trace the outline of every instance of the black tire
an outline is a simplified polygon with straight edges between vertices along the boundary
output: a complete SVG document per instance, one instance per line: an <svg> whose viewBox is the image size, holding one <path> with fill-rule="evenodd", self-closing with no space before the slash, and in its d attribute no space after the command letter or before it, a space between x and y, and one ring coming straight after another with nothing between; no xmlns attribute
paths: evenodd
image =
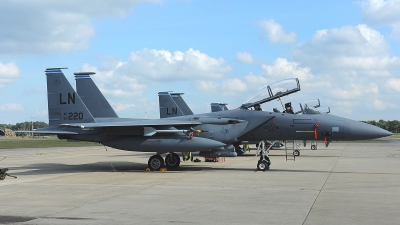
<svg viewBox="0 0 400 225"><path fill-rule="evenodd" d="M6 174L4 173L0 173L0 180L4 180L6 176Z"/></svg>
<svg viewBox="0 0 400 225"><path fill-rule="evenodd" d="M300 151L299 150L295 150L293 153L294 156L300 156Z"/></svg>
<svg viewBox="0 0 400 225"><path fill-rule="evenodd" d="M261 171L263 171L267 170L267 167L269 170L269 167L267 163L263 160L259 160L257 164L257 169Z"/></svg>
<svg viewBox="0 0 400 225"><path fill-rule="evenodd" d="M316 150L316 145L311 145L311 150Z"/></svg>
<svg viewBox="0 0 400 225"><path fill-rule="evenodd" d="M165 163L168 169L169 168L178 168L180 164L180 158L178 154L174 153L170 154L168 154L165 159Z"/></svg>
<svg viewBox="0 0 400 225"><path fill-rule="evenodd" d="M150 169L151 170L156 171L161 169L164 165L164 159L159 155L154 155L150 157L148 162L148 166Z"/></svg>
<svg viewBox="0 0 400 225"><path fill-rule="evenodd" d="M270 161L268 157L265 157L268 159L264 160L264 163L266 166L265 170L269 170L271 162Z"/></svg>

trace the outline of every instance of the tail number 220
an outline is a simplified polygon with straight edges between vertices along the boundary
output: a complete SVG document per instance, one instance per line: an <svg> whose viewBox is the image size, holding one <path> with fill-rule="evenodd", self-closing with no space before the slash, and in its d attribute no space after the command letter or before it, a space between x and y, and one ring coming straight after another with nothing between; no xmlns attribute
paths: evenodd
<svg viewBox="0 0 400 225"><path fill-rule="evenodd" d="M82 112L69 112L68 115L68 120L82 120L83 118L84 117Z"/></svg>

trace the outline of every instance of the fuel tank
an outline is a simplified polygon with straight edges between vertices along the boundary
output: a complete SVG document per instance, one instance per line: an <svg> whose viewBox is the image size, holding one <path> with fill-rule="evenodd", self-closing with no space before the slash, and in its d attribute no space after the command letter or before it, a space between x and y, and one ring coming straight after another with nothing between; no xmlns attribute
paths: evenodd
<svg viewBox="0 0 400 225"><path fill-rule="evenodd" d="M132 151L153 152L190 152L203 151L207 150L222 147L226 145L218 141L208 139L204 138L198 137L189 138L188 136L165 136L143 137L136 137L132 136L130 137L126 137L108 140L101 143L105 145L114 148L122 150Z"/></svg>
<svg viewBox="0 0 400 225"><path fill-rule="evenodd" d="M199 156L203 156L203 157L207 156L216 157L236 157L237 155L237 154L234 150L234 149L233 145L229 145L215 149L213 149L206 151L201 151L199 152Z"/></svg>

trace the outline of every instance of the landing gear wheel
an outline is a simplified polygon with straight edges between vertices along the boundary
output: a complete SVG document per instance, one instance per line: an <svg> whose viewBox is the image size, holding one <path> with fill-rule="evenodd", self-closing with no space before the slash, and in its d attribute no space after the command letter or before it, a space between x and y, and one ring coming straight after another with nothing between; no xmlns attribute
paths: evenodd
<svg viewBox="0 0 400 225"><path fill-rule="evenodd" d="M295 156L299 156L300 155L300 151L298 150L294 150L293 155Z"/></svg>
<svg viewBox="0 0 400 225"><path fill-rule="evenodd" d="M269 168L270 162L265 160L259 160L257 164L257 169L261 171L269 170Z"/></svg>
<svg viewBox="0 0 400 225"><path fill-rule="evenodd" d="M311 150L316 150L317 149L316 145L311 145Z"/></svg>
<svg viewBox="0 0 400 225"><path fill-rule="evenodd" d="M6 174L4 173L0 173L0 180L4 180L6 176Z"/></svg>
<svg viewBox="0 0 400 225"><path fill-rule="evenodd" d="M159 155L154 155L150 157L148 163L148 167L149 165L150 170L156 171L161 169L164 165L164 159Z"/></svg>
<svg viewBox="0 0 400 225"><path fill-rule="evenodd" d="M174 153L170 154L168 154L165 159L165 163L168 168L175 168L179 167L180 163L180 158L178 154Z"/></svg>

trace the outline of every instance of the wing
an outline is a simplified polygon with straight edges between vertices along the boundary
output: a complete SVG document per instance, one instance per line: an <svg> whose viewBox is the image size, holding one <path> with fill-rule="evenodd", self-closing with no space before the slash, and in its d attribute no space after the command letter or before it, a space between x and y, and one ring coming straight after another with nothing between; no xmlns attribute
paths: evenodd
<svg viewBox="0 0 400 225"><path fill-rule="evenodd" d="M163 126L167 125L171 126L182 125L197 125L201 124L201 122L195 121L185 121L177 120L155 119L152 119L148 120L137 120L129 121L113 122L109 122L87 123L78 123L62 124L58 125L61 127L72 128L90 128L121 127L135 127L156 126Z"/></svg>

